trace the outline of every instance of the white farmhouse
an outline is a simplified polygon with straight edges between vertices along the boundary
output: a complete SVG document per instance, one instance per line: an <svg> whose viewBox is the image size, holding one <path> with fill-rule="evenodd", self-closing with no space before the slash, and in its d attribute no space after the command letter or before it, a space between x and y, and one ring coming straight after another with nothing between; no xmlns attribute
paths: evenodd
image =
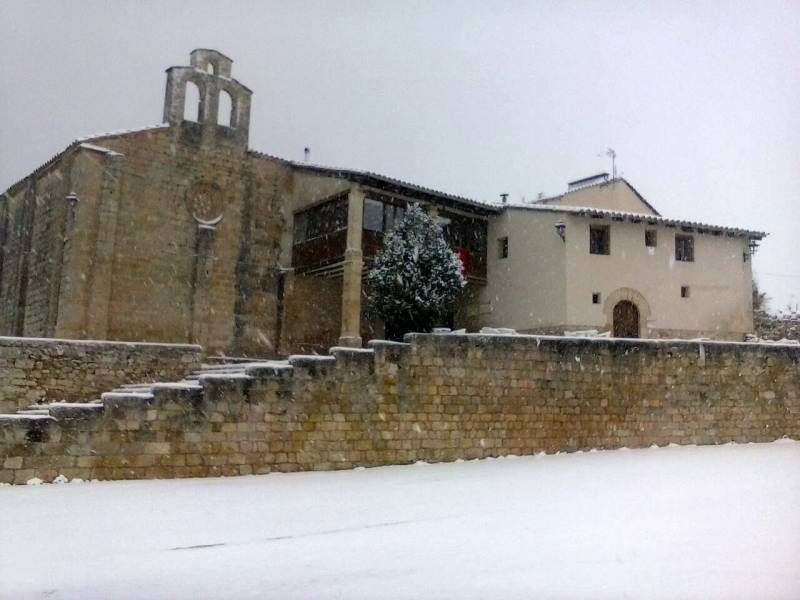
<svg viewBox="0 0 800 600"><path fill-rule="evenodd" d="M487 285L480 292L482 319L489 326L512 327L522 332L562 333L566 330L599 329L620 337L703 337L738 340L753 329L751 288L752 284L751 258L754 248L766 233L665 218L623 178L610 179L605 173L570 183L566 194L523 205L508 205L488 223Z"/></svg>

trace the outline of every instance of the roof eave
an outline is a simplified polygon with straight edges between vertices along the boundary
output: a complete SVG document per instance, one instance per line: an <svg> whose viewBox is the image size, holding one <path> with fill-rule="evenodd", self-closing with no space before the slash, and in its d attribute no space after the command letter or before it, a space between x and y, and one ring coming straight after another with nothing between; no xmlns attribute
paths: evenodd
<svg viewBox="0 0 800 600"><path fill-rule="evenodd" d="M531 205L527 206L509 205L504 208L541 212L546 212L567 214L582 217L596 217L614 219L631 222L645 222L649 221L653 224L669 227L682 227L709 231L760 240L768 236L768 232L756 231L677 219L671 219L658 215L652 215L644 213L630 213L585 207L578 207L554 205Z"/></svg>
<svg viewBox="0 0 800 600"><path fill-rule="evenodd" d="M500 206L482 203L477 201L402 181L391 177L371 172L320 166L301 163L291 162L292 166L297 169L322 175L344 179L386 191L390 191L418 198L425 201L434 202L455 207L467 208L482 215L496 214L502 210Z"/></svg>

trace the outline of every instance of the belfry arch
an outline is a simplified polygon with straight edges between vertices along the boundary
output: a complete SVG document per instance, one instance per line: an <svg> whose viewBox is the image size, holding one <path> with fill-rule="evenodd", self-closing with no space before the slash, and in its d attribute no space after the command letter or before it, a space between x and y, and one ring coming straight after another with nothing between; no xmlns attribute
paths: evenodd
<svg viewBox="0 0 800 600"><path fill-rule="evenodd" d="M190 66L174 66L167 69L167 81L164 108L164 121L175 128L176 132L186 129L204 145L211 144L216 140L224 140L246 151L248 140L251 99L252 91L231 76L232 60L216 50L206 49L196 49L190 53ZM199 90L200 97L198 111L193 111L194 107L187 107L187 101L196 102L188 99L187 90L195 85ZM185 124L185 116L197 114L196 123Z"/></svg>

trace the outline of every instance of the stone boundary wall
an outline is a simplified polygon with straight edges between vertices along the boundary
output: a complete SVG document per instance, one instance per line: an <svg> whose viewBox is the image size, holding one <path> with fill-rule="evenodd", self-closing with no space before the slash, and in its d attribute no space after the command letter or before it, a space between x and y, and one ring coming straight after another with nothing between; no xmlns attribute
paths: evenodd
<svg viewBox="0 0 800 600"><path fill-rule="evenodd" d="M200 346L180 344L162 344L69 340L41 338L0 337L0 413L12 412L38 402L49 401L83 402L97 398L102 393L122 384L144 381L153 381L179 378L200 367L203 350Z"/></svg>
<svg viewBox="0 0 800 600"><path fill-rule="evenodd" d="M771 441L786 436L800 440L800 347L738 343L560 338L552 336L407 335L407 344L373 341L371 350L331 348L331 356L293 356L288 361L240 365L240 371L208 373L196 380L154 386L147 392L105 394L100 405L52 405L47 415L0 416L0 482L23 483L34 476L48 481L61 474L69 478L98 479L172 478L333 469L518 454L658 445Z"/></svg>

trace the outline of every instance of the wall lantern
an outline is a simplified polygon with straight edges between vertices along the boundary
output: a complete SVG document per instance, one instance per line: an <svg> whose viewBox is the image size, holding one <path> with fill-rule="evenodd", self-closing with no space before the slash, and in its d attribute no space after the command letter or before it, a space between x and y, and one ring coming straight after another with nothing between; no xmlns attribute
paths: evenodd
<svg viewBox="0 0 800 600"><path fill-rule="evenodd" d="M565 232L566 226L564 222L562 221L558 221L554 226L556 232L562 240L563 241L565 242Z"/></svg>
<svg viewBox="0 0 800 600"><path fill-rule="evenodd" d="M746 262L748 261L748 258L753 256L758 248L758 239L750 238L748 242L748 246L749 252L743 252L743 261Z"/></svg>

